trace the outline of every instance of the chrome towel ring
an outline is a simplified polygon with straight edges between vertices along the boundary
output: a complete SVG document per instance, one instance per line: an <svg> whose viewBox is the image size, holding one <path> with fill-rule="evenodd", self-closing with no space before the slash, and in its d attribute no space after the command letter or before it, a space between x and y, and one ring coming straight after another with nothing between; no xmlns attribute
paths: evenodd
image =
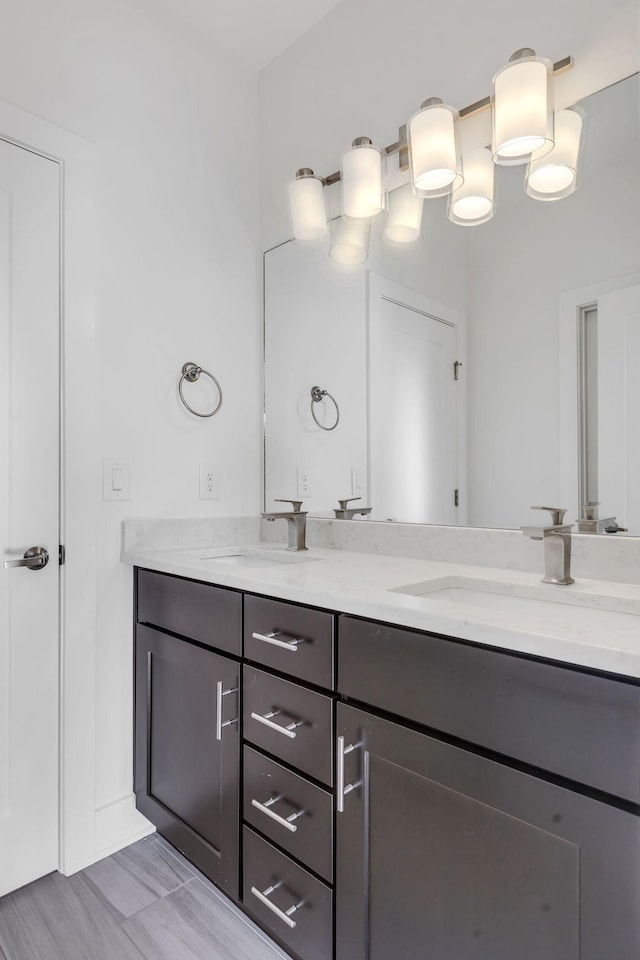
<svg viewBox="0 0 640 960"><path fill-rule="evenodd" d="M340 411L337 403L334 397L326 390L322 389L318 386L313 386L311 390L311 411L313 419L320 429L327 431L333 431L337 426L340 419ZM320 423L316 417L314 408L314 404L321 402L327 396L334 404L336 415L335 423L331 426L326 426Z"/></svg>
<svg viewBox="0 0 640 960"><path fill-rule="evenodd" d="M188 362L183 365L178 387L180 399L187 410L194 415L201 418L209 418L215 415L219 411L223 401L223 392L220 384L216 377L193 362ZM183 392L183 385L185 380L192 383L199 379L201 373L207 376L215 385L219 395L219 399L217 405L211 412L203 413L197 411L191 407L185 398Z"/></svg>

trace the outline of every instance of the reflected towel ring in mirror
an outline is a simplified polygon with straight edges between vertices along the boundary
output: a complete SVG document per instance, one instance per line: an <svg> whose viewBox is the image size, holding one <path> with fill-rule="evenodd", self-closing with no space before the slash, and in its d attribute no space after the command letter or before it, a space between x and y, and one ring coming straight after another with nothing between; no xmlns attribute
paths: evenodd
<svg viewBox="0 0 640 960"><path fill-rule="evenodd" d="M320 429L327 431L333 431L337 426L340 419L340 413L338 405L333 396L326 390L322 389L318 386L313 386L311 390L311 411L313 419ZM326 426L319 422L316 416L314 408L314 404L322 401L327 396L335 406L336 417L335 422L332 426Z"/></svg>
<svg viewBox="0 0 640 960"><path fill-rule="evenodd" d="M194 415L200 418L209 418L215 415L219 411L223 401L223 394L221 386L216 377L196 364L191 362L186 362L182 368L182 374L179 381L178 387L180 399L187 410ZM183 385L185 380L191 383L196 382L199 378L202 373L211 380L215 385L219 395L219 399L217 405L212 411L204 413L199 412L192 408L184 397L183 390Z"/></svg>

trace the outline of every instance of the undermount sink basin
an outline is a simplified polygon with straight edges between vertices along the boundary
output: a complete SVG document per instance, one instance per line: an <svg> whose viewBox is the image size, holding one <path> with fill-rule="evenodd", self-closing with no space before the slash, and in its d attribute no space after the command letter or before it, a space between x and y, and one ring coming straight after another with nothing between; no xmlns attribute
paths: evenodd
<svg viewBox="0 0 640 960"><path fill-rule="evenodd" d="M469 608L469 616L473 609L536 618L537 622L546 621L551 624L590 630L640 631L640 601L621 597L581 592L577 588L542 584L522 584L470 577L446 577L394 588L391 592L414 596L448 605Z"/></svg>
<svg viewBox="0 0 640 960"><path fill-rule="evenodd" d="M254 568L262 568L275 565L297 564L303 562L311 562L320 558L310 556L305 552L286 552L281 549L242 547L226 547L200 551L198 559L222 565L227 567Z"/></svg>

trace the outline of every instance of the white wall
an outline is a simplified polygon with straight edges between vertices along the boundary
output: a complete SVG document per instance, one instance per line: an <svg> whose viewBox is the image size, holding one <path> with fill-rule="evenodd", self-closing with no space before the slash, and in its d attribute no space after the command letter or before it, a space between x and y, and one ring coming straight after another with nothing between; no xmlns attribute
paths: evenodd
<svg viewBox="0 0 640 960"><path fill-rule="evenodd" d="M256 78L223 54L184 31L179 35L118 0L1 0L0 97L96 143L97 300L96 304L98 365L95 371L98 417L95 426L99 456L94 473L98 540L85 546L98 556L96 770L96 808L106 808L105 822L119 822L111 805L130 795L132 786L131 677L131 572L118 563L121 517L135 514L222 515L257 512L260 495L260 393L258 281L258 193L255 151L248 151L258 119ZM221 413L211 421L194 421L177 405L176 388L180 367L189 359L211 369L221 381L225 398ZM102 503L101 458L130 459L133 493L129 503ZM198 500L198 462L220 465L222 494L219 502ZM98 847L109 839L98 831Z"/></svg>

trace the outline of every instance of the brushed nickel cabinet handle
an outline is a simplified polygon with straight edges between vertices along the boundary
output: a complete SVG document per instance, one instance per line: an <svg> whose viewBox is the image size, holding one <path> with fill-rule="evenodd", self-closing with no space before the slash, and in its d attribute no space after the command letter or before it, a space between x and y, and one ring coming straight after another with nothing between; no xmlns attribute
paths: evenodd
<svg viewBox="0 0 640 960"><path fill-rule="evenodd" d="M359 786L361 782L345 785L345 771L344 766L345 756L360 747L361 743L345 745L345 738L340 735L337 739L336 790L337 812L341 813L344 812L344 802L345 796Z"/></svg>
<svg viewBox="0 0 640 960"><path fill-rule="evenodd" d="M273 722L273 717L279 716L282 712L281 710L275 710L262 715L255 712L251 712L251 718L273 730L291 739L296 739L296 729L304 724L303 720L294 721L286 726Z"/></svg>
<svg viewBox="0 0 640 960"><path fill-rule="evenodd" d="M258 632L252 632L252 638L278 647L291 652L297 652L298 644L305 642L302 638L293 638L290 640L282 640L277 638L284 635L278 632L273 632L266 634L262 634Z"/></svg>
<svg viewBox="0 0 640 960"><path fill-rule="evenodd" d="M279 882L261 891L253 885L251 888L251 893L272 912L292 929L296 927L296 922L290 916L304 905L305 901L301 900L286 911L282 910L269 900L269 895L282 886L282 882Z"/></svg>
<svg viewBox="0 0 640 960"><path fill-rule="evenodd" d="M233 693L237 693L239 688L224 690L223 680L216 683L216 740L222 741L222 732L223 728L238 722L238 718L223 722L223 698L228 695Z"/></svg>
<svg viewBox="0 0 640 960"><path fill-rule="evenodd" d="M304 815L305 810L300 810L292 814L288 818L283 817L270 808L283 797L277 796L271 797L263 803L255 799L251 801L253 807L272 819L279 824L292 833L297 831L297 826L293 821Z"/></svg>

